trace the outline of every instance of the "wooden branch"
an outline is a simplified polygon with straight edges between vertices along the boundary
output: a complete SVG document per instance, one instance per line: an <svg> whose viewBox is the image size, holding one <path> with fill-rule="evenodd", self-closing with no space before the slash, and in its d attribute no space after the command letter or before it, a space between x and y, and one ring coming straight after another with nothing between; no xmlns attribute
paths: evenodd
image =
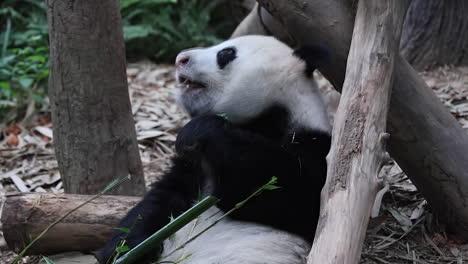
<svg viewBox="0 0 468 264"><path fill-rule="evenodd" d="M390 104L388 124L388 129L391 135L388 146L388 151L425 197L439 217L440 221L446 223L449 230L468 240L468 170L466 166L468 162L468 135L412 67L399 55L395 62L395 77ZM353 19L354 12L351 5L354 1L340 0L311 0L307 1L293 0L258 0L259 3L284 25L292 36L300 43L320 42L328 46L335 52L335 57L330 65L319 70L330 80L337 90L341 90L345 73L347 56L352 35ZM265 22L267 26L276 34L273 27Z"/></svg>
<svg viewBox="0 0 468 264"><path fill-rule="evenodd" d="M256 3L250 12L237 27L231 36L231 38L233 38L244 35L250 35L251 33L256 34L260 34L264 35L267 34L261 23L260 19L257 13L258 11L258 3Z"/></svg>
<svg viewBox="0 0 468 264"><path fill-rule="evenodd" d="M258 6L258 3L256 3L249 14L245 18L237 27L231 36L233 38L244 35L258 34L263 35L267 35L273 30L275 37L284 42L289 43L293 41L281 24L276 21L265 9ZM259 16L259 12L261 12L261 19ZM268 25L268 27L265 26Z"/></svg>
<svg viewBox="0 0 468 264"><path fill-rule="evenodd" d="M371 209L378 189L378 174L382 166L387 161L384 141L389 138L385 132L388 106L393 78L393 70L395 58L398 54L398 46L405 13L410 1L396 0L376 0L374 1L359 1L351 46L348 59L346 76L338 109L335 117L332 146L328 158L328 172L326 184L322 192L320 220L308 263L350 264L359 262Z"/></svg>
<svg viewBox="0 0 468 264"><path fill-rule="evenodd" d="M343 83L346 67L346 62L351 41L354 21L354 12L349 6L352 1L340 0L333 0L329 1L315 0L306 1L294 0L258 0L258 3L263 7L286 28L298 43L316 42L328 45L332 48L335 55L332 62L320 69L321 73L340 91ZM268 21L264 21L268 28L270 28Z"/></svg>
<svg viewBox="0 0 468 264"><path fill-rule="evenodd" d="M130 196L102 196L77 211L51 229L47 234L32 247L27 254L40 254L47 255L67 251L91 251L103 246L108 239L119 221L141 198ZM18 252L50 224L58 218L87 200L91 196L66 194L20 194L7 196L2 212L1 219L3 227L3 233L8 246L16 252Z"/></svg>

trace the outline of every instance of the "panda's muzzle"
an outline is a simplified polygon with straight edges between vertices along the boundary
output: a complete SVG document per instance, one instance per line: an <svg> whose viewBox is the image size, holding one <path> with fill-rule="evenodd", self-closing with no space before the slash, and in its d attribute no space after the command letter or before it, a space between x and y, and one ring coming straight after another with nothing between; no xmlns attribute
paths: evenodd
<svg viewBox="0 0 468 264"><path fill-rule="evenodd" d="M178 80L179 85L183 88L188 89L202 89L207 87L206 85L202 83L191 79L187 76L183 75L179 75Z"/></svg>

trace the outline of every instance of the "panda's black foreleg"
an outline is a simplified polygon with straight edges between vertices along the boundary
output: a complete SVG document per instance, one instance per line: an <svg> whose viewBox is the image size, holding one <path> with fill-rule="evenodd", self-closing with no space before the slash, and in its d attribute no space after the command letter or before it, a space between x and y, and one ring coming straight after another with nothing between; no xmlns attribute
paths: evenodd
<svg viewBox="0 0 468 264"><path fill-rule="evenodd" d="M161 180L154 184L150 191L146 195L143 200L130 210L116 227L131 228L131 230L128 234L118 230L114 232L111 239L96 255L100 263L106 263L115 251L116 247L120 244L123 238L125 238L125 243L128 247L133 248L168 223L171 217L176 217L188 209L197 198L197 194L200 189L200 176L197 166L181 158L174 158L174 163L171 169ZM156 250L146 256L142 256L142 261L137 263L145 263L150 260L158 257L160 250Z"/></svg>

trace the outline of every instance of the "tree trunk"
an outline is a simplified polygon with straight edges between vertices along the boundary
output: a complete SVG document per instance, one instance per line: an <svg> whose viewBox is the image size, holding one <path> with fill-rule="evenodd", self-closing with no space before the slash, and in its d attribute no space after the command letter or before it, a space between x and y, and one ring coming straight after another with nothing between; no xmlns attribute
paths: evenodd
<svg viewBox="0 0 468 264"><path fill-rule="evenodd" d="M67 251L91 251L99 248L109 239L115 227L119 221L141 198L124 196L102 196L72 214L54 227L26 253L30 255L38 254L47 255ZM48 194L24 194L7 196L1 217L3 228L3 233L8 246L16 252L20 252L29 242L39 234L50 224L63 215L67 213L91 197L83 195Z"/></svg>
<svg viewBox="0 0 468 264"><path fill-rule="evenodd" d="M123 184L111 192L115 194L142 195L145 190L144 180L128 92L126 74L125 49L118 0L79 0L47 0L50 43L51 73L49 83L54 135L54 147L66 193L93 194L103 190L113 179L131 174L133 181Z"/></svg>
<svg viewBox="0 0 468 264"><path fill-rule="evenodd" d="M385 132L390 93L393 81L394 62L397 56L401 30L409 0L376 0L372 1L359 1L353 35L347 63L347 71L340 101L333 128L333 140L330 152L327 157L328 169L327 180L322 192L320 220L308 263L350 264L359 262L371 209L378 189L378 181L377 177L382 166L388 160L384 144L388 136Z"/></svg>
<svg viewBox="0 0 468 264"><path fill-rule="evenodd" d="M250 35L255 34L268 35L272 32L269 32L270 27L274 27L275 37L280 40L287 43L291 43L293 40L284 29L281 24L276 21L264 8L259 7L258 3L256 3L251 11L237 27L230 37L233 38L244 35Z"/></svg>
<svg viewBox="0 0 468 264"><path fill-rule="evenodd" d="M408 11L403 30L400 48L403 55L412 65L419 69L428 68L435 65L456 64L468 65L468 1L464 0L452 0L448 1L432 0L413 0Z"/></svg>
<svg viewBox="0 0 468 264"><path fill-rule="evenodd" d="M468 135L415 71L402 57L398 56L395 62L395 77L390 105L388 126L391 136L389 142L389 152L425 197L439 217L441 222L445 222L449 230L468 240ZM310 0L305 2L297 0L258 0L272 15L280 21L294 38L300 43L315 42L324 43L334 51L335 56L330 65L319 69L335 87L340 91L344 78L347 55L351 39L354 13L350 1L342 0ZM267 25L273 32L274 28Z"/></svg>

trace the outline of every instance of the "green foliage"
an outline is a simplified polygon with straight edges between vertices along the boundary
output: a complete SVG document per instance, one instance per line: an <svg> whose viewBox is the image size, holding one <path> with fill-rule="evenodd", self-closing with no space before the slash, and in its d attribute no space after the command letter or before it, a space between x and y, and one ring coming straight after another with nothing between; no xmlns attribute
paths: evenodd
<svg viewBox="0 0 468 264"><path fill-rule="evenodd" d="M1 28L0 39L1 52L0 63L0 120L10 110L15 107L20 110L24 108L29 101L34 100L39 103L44 104L44 97L47 91L46 81L49 73L47 23L45 1L39 0L5 0L0 5L0 24Z"/></svg>
<svg viewBox="0 0 468 264"><path fill-rule="evenodd" d="M7 56L3 57L0 63L0 86L2 89L0 92L0 96L4 99L10 100L16 98L22 101L25 97L30 96L42 104L45 90L44 88L37 88L37 85L45 81L49 74L48 61L48 51L47 47L41 46L36 48L30 47L9 49Z"/></svg>
<svg viewBox="0 0 468 264"><path fill-rule="evenodd" d="M223 22L215 27L210 24L212 15L216 7L228 0L121 0L121 10L124 26L124 35L126 40L127 50L130 55L140 55L160 60L172 60L179 51L191 47L212 45L221 41L216 35L227 23Z"/></svg>

